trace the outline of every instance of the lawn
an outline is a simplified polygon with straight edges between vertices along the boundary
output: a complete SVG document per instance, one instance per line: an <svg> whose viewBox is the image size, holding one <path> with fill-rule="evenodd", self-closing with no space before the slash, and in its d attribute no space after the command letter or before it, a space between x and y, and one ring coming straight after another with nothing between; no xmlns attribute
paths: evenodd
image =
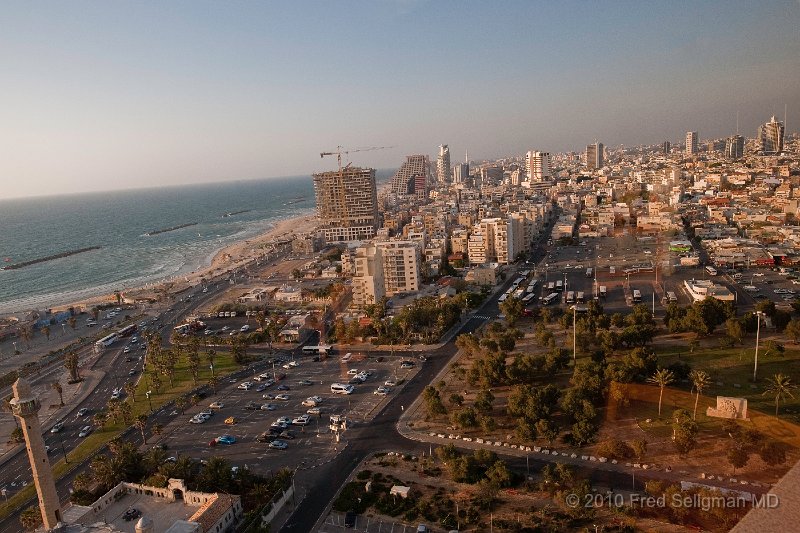
<svg viewBox="0 0 800 533"><path fill-rule="evenodd" d="M68 453L69 464L65 462L63 457L52 465L54 477L58 480L80 464L107 443L121 434L128 427L121 423L108 424L101 429L97 429L72 451ZM169 387L169 380L163 379L163 390L159 393L150 395L153 411L195 388L189 368L188 359L184 354L175 366L174 387ZM0 505L0 519L4 519L30 499L36 497L35 487L32 483ZM140 379L135 394L136 401L131 403L133 421L141 414L146 414L150 412L145 393L148 388L146 379ZM230 354L217 352L214 361L214 375L221 377L238 369L239 365L234 362ZM207 384L211 376L207 355L200 353L201 362L198 379L198 385Z"/></svg>

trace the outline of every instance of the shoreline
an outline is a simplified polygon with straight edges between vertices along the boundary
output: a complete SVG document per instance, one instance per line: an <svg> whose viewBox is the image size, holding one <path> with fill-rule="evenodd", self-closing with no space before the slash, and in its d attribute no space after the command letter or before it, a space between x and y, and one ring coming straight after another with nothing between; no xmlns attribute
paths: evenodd
<svg viewBox="0 0 800 533"><path fill-rule="evenodd" d="M203 278L210 279L223 273L226 269L234 268L237 264L251 260L264 251L258 249L279 238L310 231L316 227L316 213L307 213L280 219L276 219L267 230L252 236L241 238L218 249L212 250L202 258L191 272L181 272L182 268L190 267L186 264L176 272L164 278L128 287L120 287L119 291L127 298L143 298L154 297L160 293L182 290L187 286L199 284ZM64 302L41 305L37 309L51 309L55 312L73 307L87 309L97 305L115 302L115 292L101 289L95 295L73 299ZM36 309L30 308L0 313L0 316L9 316L22 315ZM93 291L90 287L85 291Z"/></svg>

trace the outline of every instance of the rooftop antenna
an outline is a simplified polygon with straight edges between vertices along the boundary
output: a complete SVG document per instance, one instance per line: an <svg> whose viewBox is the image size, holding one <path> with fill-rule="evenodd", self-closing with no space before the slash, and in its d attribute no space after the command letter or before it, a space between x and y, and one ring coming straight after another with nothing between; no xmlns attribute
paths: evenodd
<svg viewBox="0 0 800 533"><path fill-rule="evenodd" d="M736 134L738 137L739 133L739 111L737 108L736 125Z"/></svg>
<svg viewBox="0 0 800 533"><path fill-rule="evenodd" d="M468 150L465 150L465 164L467 164L469 163L468 154Z"/></svg>

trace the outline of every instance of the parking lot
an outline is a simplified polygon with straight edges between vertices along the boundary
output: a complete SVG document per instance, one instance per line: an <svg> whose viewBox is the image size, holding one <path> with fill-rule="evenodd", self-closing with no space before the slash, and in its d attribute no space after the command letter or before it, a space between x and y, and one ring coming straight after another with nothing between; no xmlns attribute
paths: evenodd
<svg viewBox="0 0 800 533"><path fill-rule="evenodd" d="M346 418L348 425L368 424L388 396L397 392L402 385L392 386L386 396L374 393L387 381L404 382L411 378L418 368L418 361L409 369L400 368L401 358L368 359L362 354L353 354L350 360L343 364L341 354L315 363L309 358L297 359L299 366L286 368L290 362L276 364L263 373L268 380L286 374L282 379L259 391L268 381L256 381L256 376L223 382L225 388L216 395L207 397L197 406L189 409L166 428L161 442L167 446L169 455L186 455L196 459L207 459L213 455L228 458L234 466L245 466L254 471L264 473L285 467L311 466L325 462L342 447L347 438L347 430L340 432L340 443L336 442L335 436L330 427L330 415L340 415ZM271 449L268 442L258 442L259 435L270 430L270 425L280 417L295 418L306 413L310 407L302 405L303 400L312 396L322 397L319 414L312 414L307 425L292 425L287 428L291 433L286 438L278 437L288 443L287 449ZM332 394L331 383L348 383L353 377L351 370L371 372L365 383L355 384L353 394ZM214 413L205 423L191 423L190 418L207 409L214 402L222 402L222 408L210 409ZM235 444L210 443L220 436L228 434L236 439ZM254 409L248 408L248 403L255 407L270 403L275 410ZM238 387L245 381L251 381L252 387L248 390ZM275 399L278 394L285 394L289 399Z"/></svg>

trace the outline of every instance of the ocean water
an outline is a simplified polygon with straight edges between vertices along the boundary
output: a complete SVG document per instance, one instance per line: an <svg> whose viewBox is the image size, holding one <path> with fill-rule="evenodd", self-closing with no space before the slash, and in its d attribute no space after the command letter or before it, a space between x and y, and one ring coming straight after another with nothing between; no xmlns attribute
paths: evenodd
<svg viewBox="0 0 800 533"><path fill-rule="evenodd" d="M310 175L259 180L26 199L0 200L0 265L22 262L73 250L96 246L103 248L12 270L0 271L0 314L47 307L179 276L207 265L218 250L232 243L265 232L279 220L314 212L313 184ZM147 232L191 223L198 224L173 231L147 236ZM386 178L390 171L379 171L379 181ZM222 215L243 210L249 211L228 217Z"/></svg>

